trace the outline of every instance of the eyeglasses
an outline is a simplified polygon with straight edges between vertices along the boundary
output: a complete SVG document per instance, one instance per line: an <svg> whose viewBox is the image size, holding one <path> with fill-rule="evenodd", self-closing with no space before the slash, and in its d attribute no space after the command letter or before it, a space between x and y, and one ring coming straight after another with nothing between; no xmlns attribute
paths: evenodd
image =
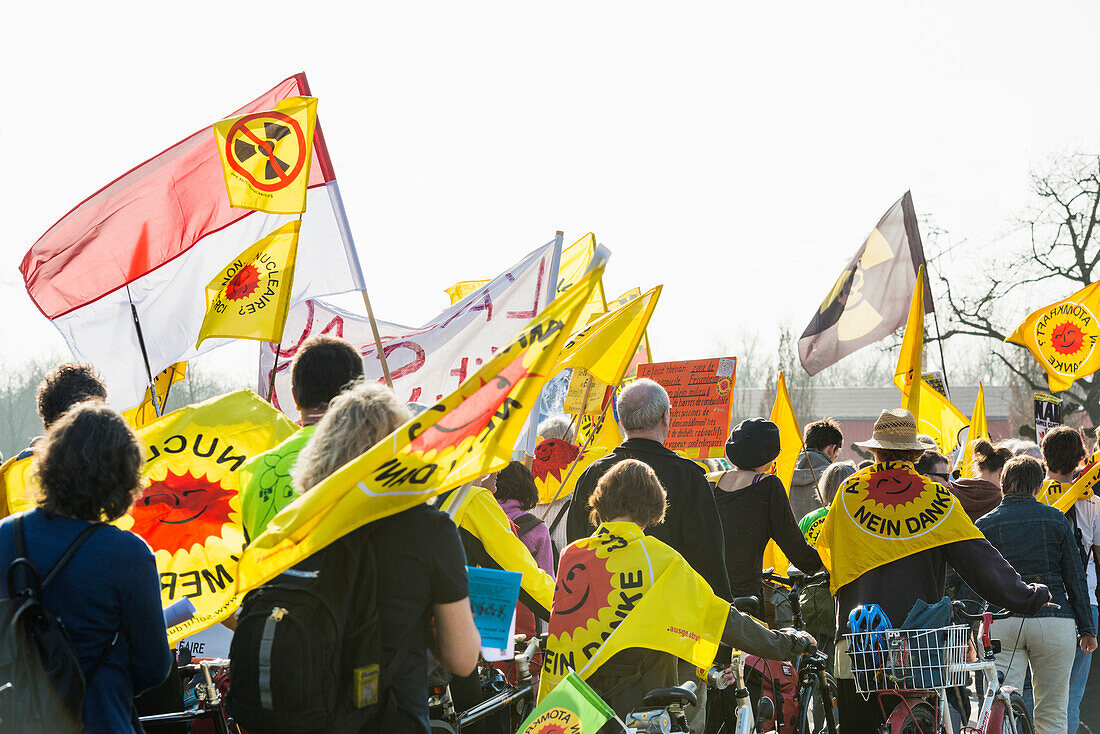
<svg viewBox="0 0 1100 734"><path fill-rule="evenodd" d="M948 473L930 473L926 476L938 478L946 482L951 482L951 475Z"/></svg>

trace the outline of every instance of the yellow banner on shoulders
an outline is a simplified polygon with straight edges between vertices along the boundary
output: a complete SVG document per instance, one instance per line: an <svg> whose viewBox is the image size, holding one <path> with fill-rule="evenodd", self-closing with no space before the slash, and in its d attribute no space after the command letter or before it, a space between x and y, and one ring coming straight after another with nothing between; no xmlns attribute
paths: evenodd
<svg viewBox="0 0 1100 734"><path fill-rule="evenodd" d="M657 539L644 535L640 527L631 522L609 522L601 524L592 537L579 540L567 547L561 556L539 693L540 702L572 670L585 679L618 652L635 646L668 653L699 667L709 667L715 658L730 608L676 551Z"/></svg>
<svg viewBox="0 0 1100 734"><path fill-rule="evenodd" d="M145 450L142 493L128 513L115 524L142 537L154 551L161 582L163 607L189 596L197 611L193 618L167 630L170 644L219 622L235 610L241 601L235 592L237 565L244 543L241 520L238 471L252 457L275 446L295 431L296 426L250 390L240 390L174 411L136 432Z"/></svg>
<svg viewBox="0 0 1100 734"><path fill-rule="evenodd" d="M269 523L266 530L249 544L241 558L238 590L242 593L260 585L343 536L368 523L424 503L443 492L502 468L510 461L512 449L546 382L561 369L559 363L576 321L603 273L602 264L549 306L458 389L285 507Z"/></svg>
<svg viewBox="0 0 1100 734"><path fill-rule="evenodd" d="M456 525L468 531L481 542L487 553L505 570L522 573L521 588L548 611L551 607L554 591L554 579L540 568L528 549L512 531L510 521L491 492L483 487L471 486L464 491L460 488L444 501L440 509L450 514Z"/></svg>
<svg viewBox="0 0 1100 734"><path fill-rule="evenodd" d="M880 462L859 471L841 484L814 545L831 575L830 586L832 593L869 571L909 555L950 543L984 537L969 518L956 498L947 488L917 473L910 462Z"/></svg>
<svg viewBox="0 0 1100 734"><path fill-rule="evenodd" d="M317 100L311 97L289 97L277 103L274 110L258 112L213 123L213 130L224 173L227 192L231 206L278 214L298 214L305 211L308 183L310 175Z"/></svg>
<svg viewBox="0 0 1100 734"><path fill-rule="evenodd" d="M1074 483L1066 483L1049 480L1045 480L1037 496L1037 501L1051 506L1063 512L1067 512L1079 500L1092 497L1095 493L1095 487L1100 477L1100 463L1093 463Z"/></svg>

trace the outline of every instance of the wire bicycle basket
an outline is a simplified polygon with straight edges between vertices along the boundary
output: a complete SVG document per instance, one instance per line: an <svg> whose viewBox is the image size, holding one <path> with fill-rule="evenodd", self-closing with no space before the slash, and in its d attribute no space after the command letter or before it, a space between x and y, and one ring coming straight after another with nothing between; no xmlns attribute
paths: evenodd
<svg viewBox="0 0 1100 734"><path fill-rule="evenodd" d="M895 629L845 634L854 680L858 692L865 695L880 691L939 689L966 685L966 672L961 667L967 660L970 629L968 625L953 625L934 629Z"/></svg>

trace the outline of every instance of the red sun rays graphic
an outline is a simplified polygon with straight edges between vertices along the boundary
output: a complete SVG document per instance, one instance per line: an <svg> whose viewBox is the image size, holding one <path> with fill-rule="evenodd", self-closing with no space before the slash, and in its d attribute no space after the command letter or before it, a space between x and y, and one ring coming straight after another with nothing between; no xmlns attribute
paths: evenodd
<svg viewBox="0 0 1100 734"><path fill-rule="evenodd" d="M532 462L532 472L535 479L544 483L549 476L553 476L560 484L562 480L562 474L579 455L580 449L569 441L554 439L545 439L537 444L534 450L534 458Z"/></svg>
<svg viewBox="0 0 1100 734"><path fill-rule="evenodd" d="M1084 336L1082 330L1077 324L1067 321L1055 327L1051 335L1051 344L1054 350L1063 355L1071 355L1079 351L1082 347L1084 343Z"/></svg>
<svg viewBox="0 0 1100 734"><path fill-rule="evenodd" d="M250 264L242 267L233 277L225 287L226 297L230 300L239 300L245 298L253 293L259 287L260 276L256 267Z"/></svg>
<svg viewBox="0 0 1100 734"><path fill-rule="evenodd" d="M554 596L551 629L556 630L556 634L572 634L576 629L586 627L590 621L597 618L601 609L608 605L608 598L613 589L612 584L613 574L608 570L606 559L598 557L594 549L583 549L571 553L561 559Z"/></svg>
<svg viewBox="0 0 1100 734"><path fill-rule="evenodd" d="M867 499L874 502L880 506L896 508L909 503L919 497L925 487L922 478L914 475L904 469L886 469L871 473L868 478Z"/></svg>
<svg viewBox="0 0 1100 734"><path fill-rule="evenodd" d="M234 493L221 487L220 483L209 481L206 476L194 477L188 472L181 476L169 470L164 480L153 480L135 503L130 513L134 521L132 532L144 538L154 551L165 550L173 554L179 550L189 550L196 544L202 545L212 536L219 536L223 525L229 521L230 501Z"/></svg>
<svg viewBox="0 0 1100 734"><path fill-rule="evenodd" d="M410 449L417 451L440 451L458 446L467 438L476 436L488 426L498 412L507 415L512 409L508 406L501 410L514 387L527 376L535 376L523 365L522 353L495 377L488 379L476 391L410 442Z"/></svg>

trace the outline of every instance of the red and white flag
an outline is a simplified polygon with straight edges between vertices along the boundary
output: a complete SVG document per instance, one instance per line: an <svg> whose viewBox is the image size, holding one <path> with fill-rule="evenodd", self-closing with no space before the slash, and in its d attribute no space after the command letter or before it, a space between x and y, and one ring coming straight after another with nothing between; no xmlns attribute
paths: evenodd
<svg viewBox="0 0 1100 734"><path fill-rule="evenodd" d="M111 403L124 409L141 403L147 384L147 374L131 312L131 298L139 316L152 374L228 342L223 339L204 340L201 351L194 348L206 308L204 287L226 262L296 216L230 208L221 161L211 125L129 171L75 207L47 231L25 255L20 267L29 295L41 312L59 329L75 358L92 363L105 378ZM306 208L300 228L299 255L291 296L291 305L318 296L362 289L363 279L320 126L313 139ZM237 116L272 109L284 98L310 95L305 74L297 74L230 115Z"/></svg>
<svg viewBox="0 0 1100 734"><path fill-rule="evenodd" d="M381 321L377 322L395 390L400 400L431 405L453 391L513 338L541 309L552 286L550 275L555 246L552 242L528 254L523 260L450 307L420 328ZM365 378L382 380L382 373L368 319L317 300L309 300L291 309L287 318L277 368L273 404L295 421L298 417L291 391L290 363L304 341L312 335L327 334L346 338L363 354ZM275 359L275 345L264 342L261 346L258 392L266 396Z"/></svg>

